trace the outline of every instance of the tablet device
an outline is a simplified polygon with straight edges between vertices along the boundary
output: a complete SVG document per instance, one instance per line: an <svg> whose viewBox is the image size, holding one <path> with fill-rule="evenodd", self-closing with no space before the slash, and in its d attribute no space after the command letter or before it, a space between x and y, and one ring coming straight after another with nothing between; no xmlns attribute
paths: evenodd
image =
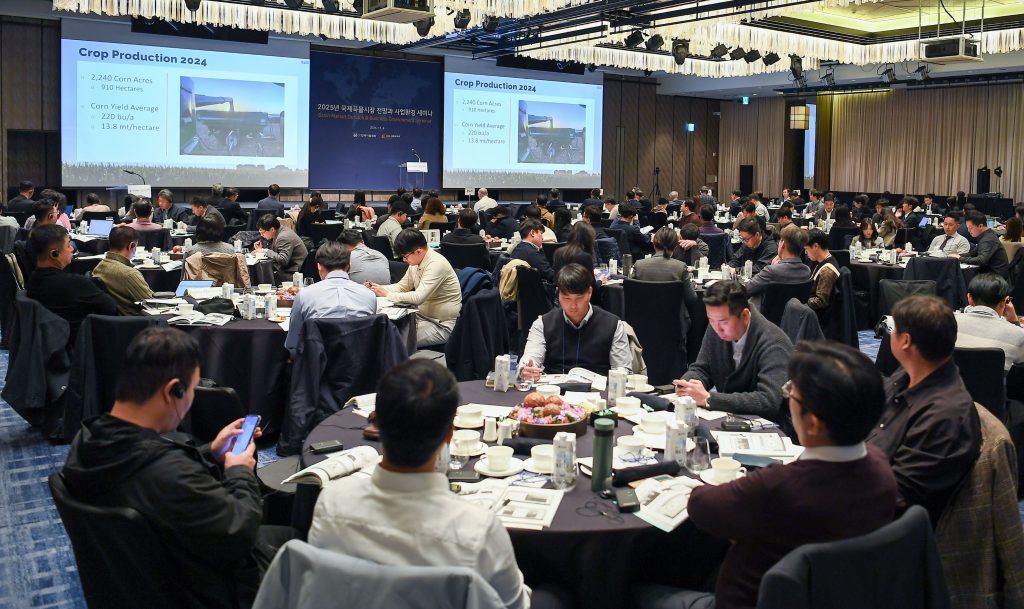
<svg viewBox="0 0 1024 609"><path fill-rule="evenodd" d="M180 282L176 289L175 294L176 297L183 297L189 288L209 288L213 287L213 280L187 280Z"/></svg>

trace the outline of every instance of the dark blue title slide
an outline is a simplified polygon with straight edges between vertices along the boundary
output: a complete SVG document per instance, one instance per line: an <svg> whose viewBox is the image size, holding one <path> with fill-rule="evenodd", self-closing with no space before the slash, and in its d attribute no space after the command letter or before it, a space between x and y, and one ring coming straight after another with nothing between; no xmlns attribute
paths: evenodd
<svg viewBox="0 0 1024 609"><path fill-rule="evenodd" d="M310 57L309 185L311 189L393 190L410 183L400 184L400 163L421 161L427 163L428 171L422 182L425 189L439 188L441 180L441 91L443 84L443 63L435 62L389 59L339 53L312 51Z"/></svg>

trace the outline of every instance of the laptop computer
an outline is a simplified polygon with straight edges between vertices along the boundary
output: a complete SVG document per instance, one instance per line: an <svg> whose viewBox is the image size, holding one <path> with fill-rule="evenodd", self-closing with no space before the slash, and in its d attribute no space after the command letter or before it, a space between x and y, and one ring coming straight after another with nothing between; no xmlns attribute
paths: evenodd
<svg viewBox="0 0 1024 609"><path fill-rule="evenodd" d="M209 288L213 287L213 280L187 280L179 282L174 295L179 298L184 296L186 291L191 288Z"/></svg>
<svg viewBox="0 0 1024 609"><path fill-rule="evenodd" d="M88 230L88 235L107 238L113 226L113 220L107 220L95 219L89 223Z"/></svg>

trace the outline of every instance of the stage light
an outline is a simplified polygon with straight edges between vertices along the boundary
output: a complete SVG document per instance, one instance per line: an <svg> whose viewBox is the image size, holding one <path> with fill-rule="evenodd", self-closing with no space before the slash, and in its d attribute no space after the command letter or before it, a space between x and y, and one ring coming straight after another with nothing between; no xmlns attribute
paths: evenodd
<svg viewBox="0 0 1024 609"><path fill-rule="evenodd" d="M763 57L763 62L765 66L770 66L780 61L780 57L776 52L771 52Z"/></svg>
<svg viewBox="0 0 1024 609"><path fill-rule="evenodd" d="M825 73L821 80L825 83L827 87L831 88L835 87L835 83L836 85L834 74L834 70L830 69L829 71Z"/></svg>
<svg viewBox="0 0 1024 609"><path fill-rule="evenodd" d="M646 47L648 51L657 51L663 47L664 43L664 38L660 34L656 34L650 37L646 42Z"/></svg>
<svg viewBox="0 0 1024 609"><path fill-rule="evenodd" d="M790 70L794 78L798 80L803 78L802 58L798 55L792 54L794 55L790 55L791 64L790 65Z"/></svg>
<svg viewBox="0 0 1024 609"><path fill-rule="evenodd" d="M741 47L737 47L730 51L729 56L731 60L738 60L746 55L746 51Z"/></svg>
<svg viewBox="0 0 1024 609"><path fill-rule="evenodd" d="M482 27L485 32L492 33L496 31L500 23L500 18L496 16L492 15L488 15L483 19Z"/></svg>
<svg viewBox="0 0 1024 609"><path fill-rule="evenodd" d="M760 52L752 49L746 53L743 58L747 64L752 63L756 61L761 58Z"/></svg>
<svg viewBox="0 0 1024 609"><path fill-rule="evenodd" d="M322 0L323 7L325 12L331 14L339 12L340 8L340 4L338 0Z"/></svg>
<svg viewBox="0 0 1024 609"><path fill-rule="evenodd" d="M194 12L198 11L202 3L202 0L185 0L185 4L189 11Z"/></svg>
<svg viewBox="0 0 1024 609"><path fill-rule="evenodd" d="M712 58L716 59L720 59L724 57L728 52L728 47L721 43L712 49L710 54Z"/></svg>
<svg viewBox="0 0 1024 609"><path fill-rule="evenodd" d="M915 71L915 75L922 81L930 80L930 69L927 65L922 63Z"/></svg>
<svg viewBox="0 0 1024 609"><path fill-rule="evenodd" d="M897 82L897 78L895 74L894 68L891 66L885 69L881 74L881 78L888 84L893 84Z"/></svg>
<svg viewBox="0 0 1024 609"><path fill-rule="evenodd" d="M465 29L469 24L471 20L471 14L469 9L463 9L456 13L454 20L454 24L457 29Z"/></svg>
<svg viewBox="0 0 1024 609"><path fill-rule="evenodd" d="M690 54L689 46L691 41L687 40L675 39L672 44L672 54L676 64L679 65L683 65Z"/></svg>
<svg viewBox="0 0 1024 609"><path fill-rule="evenodd" d="M636 30L631 33L625 38L624 43L627 48L637 48L644 40L644 35L640 30Z"/></svg>
<svg viewBox="0 0 1024 609"><path fill-rule="evenodd" d="M429 17L428 19L420 20L415 22L416 32L422 37L428 36L430 31L434 25L435 22L434 17Z"/></svg>
<svg viewBox="0 0 1024 609"><path fill-rule="evenodd" d="M304 0L284 0L287 7L291 9L296 10L300 9L304 3Z"/></svg>

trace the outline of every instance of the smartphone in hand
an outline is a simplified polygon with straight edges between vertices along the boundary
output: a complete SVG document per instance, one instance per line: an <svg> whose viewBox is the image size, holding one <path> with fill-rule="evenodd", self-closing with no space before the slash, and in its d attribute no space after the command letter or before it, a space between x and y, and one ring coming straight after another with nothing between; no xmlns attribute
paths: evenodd
<svg viewBox="0 0 1024 609"><path fill-rule="evenodd" d="M244 418L241 434L235 437L231 452L237 455L242 454L246 449L253 439L255 431L260 421L260 415L249 415Z"/></svg>

